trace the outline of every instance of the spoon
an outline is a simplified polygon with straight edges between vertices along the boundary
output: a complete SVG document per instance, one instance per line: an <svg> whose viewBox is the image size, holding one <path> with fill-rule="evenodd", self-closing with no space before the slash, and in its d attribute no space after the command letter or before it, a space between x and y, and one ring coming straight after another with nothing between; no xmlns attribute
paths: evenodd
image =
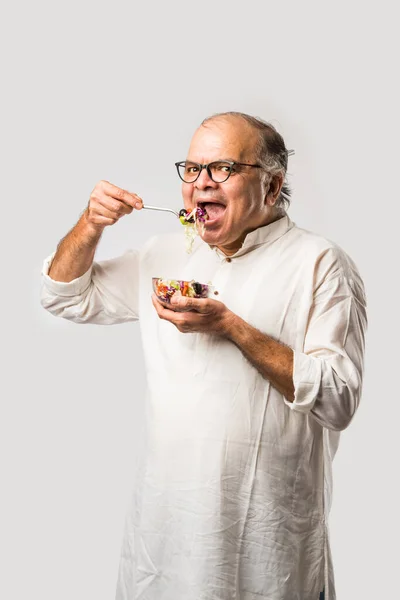
<svg viewBox="0 0 400 600"><path fill-rule="evenodd" d="M170 212L174 214L175 216L179 218L179 213L176 211L172 209L166 208L157 207L148 205L143 205L142 207L143 209L147 209L159 211Z"/></svg>

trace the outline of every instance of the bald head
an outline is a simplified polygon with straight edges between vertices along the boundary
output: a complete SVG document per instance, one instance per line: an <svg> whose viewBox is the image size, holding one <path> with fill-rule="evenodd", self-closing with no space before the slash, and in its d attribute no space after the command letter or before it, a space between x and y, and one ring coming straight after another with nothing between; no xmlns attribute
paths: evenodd
<svg viewBox="0 0 400 600"><path fill-rule="evenodd" d="M223 115L209 119L201 124L194 134L192 138L188 156L191 160L195 160L195 154L197 162L203 162L212 154L218 160L222 159L250 163L256 163L258 144L258 135L255 129L248 123L244 120L234 116Z"/></svg>
<svg viewBox="0 0 400 600"><path fill-rule="evenodd" d="M264 171L271 177L278 175L283 177L284 181L277 204L285 208L289 206L291 193L290 188L286 180L286 174L288 162L288 151L282 136L277 131L274 126L263 120L241 112L229 111L231 112L218 113L204 119L199 128L204 127L218 126L229 123L231 130L235 131L236 135L242 139L243 143L247 140L247 142L252 151L252 159L263 167Z"/></svg>

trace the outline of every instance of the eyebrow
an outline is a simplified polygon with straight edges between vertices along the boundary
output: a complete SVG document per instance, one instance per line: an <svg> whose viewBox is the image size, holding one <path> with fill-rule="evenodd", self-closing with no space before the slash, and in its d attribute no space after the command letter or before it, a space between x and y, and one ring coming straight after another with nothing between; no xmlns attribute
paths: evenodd
<svg viewBox="0 0 400 600"><path fill-rule="evenodd" d="M213 162L222 162L226 161L237 162L242 162L230 157L223 157L225 158L221 158L210 161L210 163L200 163L197 161L192 160L190 159L186 159L187 162L194 162L198 164L209 164Z"/></svg>

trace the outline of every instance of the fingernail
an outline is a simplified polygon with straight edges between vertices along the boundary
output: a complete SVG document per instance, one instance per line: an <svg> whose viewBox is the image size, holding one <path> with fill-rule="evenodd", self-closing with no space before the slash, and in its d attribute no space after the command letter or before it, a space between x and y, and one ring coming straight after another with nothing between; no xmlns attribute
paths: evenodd
<svg viewBox="0 0 400 600"><path fill-rule="evenodd" d="M142 208L142 203L138 202L136 202L135 207L136 208L138 209Z"/></svg>

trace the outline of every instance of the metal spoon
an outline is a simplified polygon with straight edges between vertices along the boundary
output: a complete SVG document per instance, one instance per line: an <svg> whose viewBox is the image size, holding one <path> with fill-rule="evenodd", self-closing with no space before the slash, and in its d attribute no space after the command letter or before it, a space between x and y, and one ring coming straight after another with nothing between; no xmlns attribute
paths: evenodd
<svg viewBox="0 0 400 600"><path fill-rule="evenodd" d="M143 205L142 207L143 209L147 209L159 211L169 212L173 213L176 217L179 217L179 212L176 211L172 209L167 208L155 207L156 206Z"/></svg>

